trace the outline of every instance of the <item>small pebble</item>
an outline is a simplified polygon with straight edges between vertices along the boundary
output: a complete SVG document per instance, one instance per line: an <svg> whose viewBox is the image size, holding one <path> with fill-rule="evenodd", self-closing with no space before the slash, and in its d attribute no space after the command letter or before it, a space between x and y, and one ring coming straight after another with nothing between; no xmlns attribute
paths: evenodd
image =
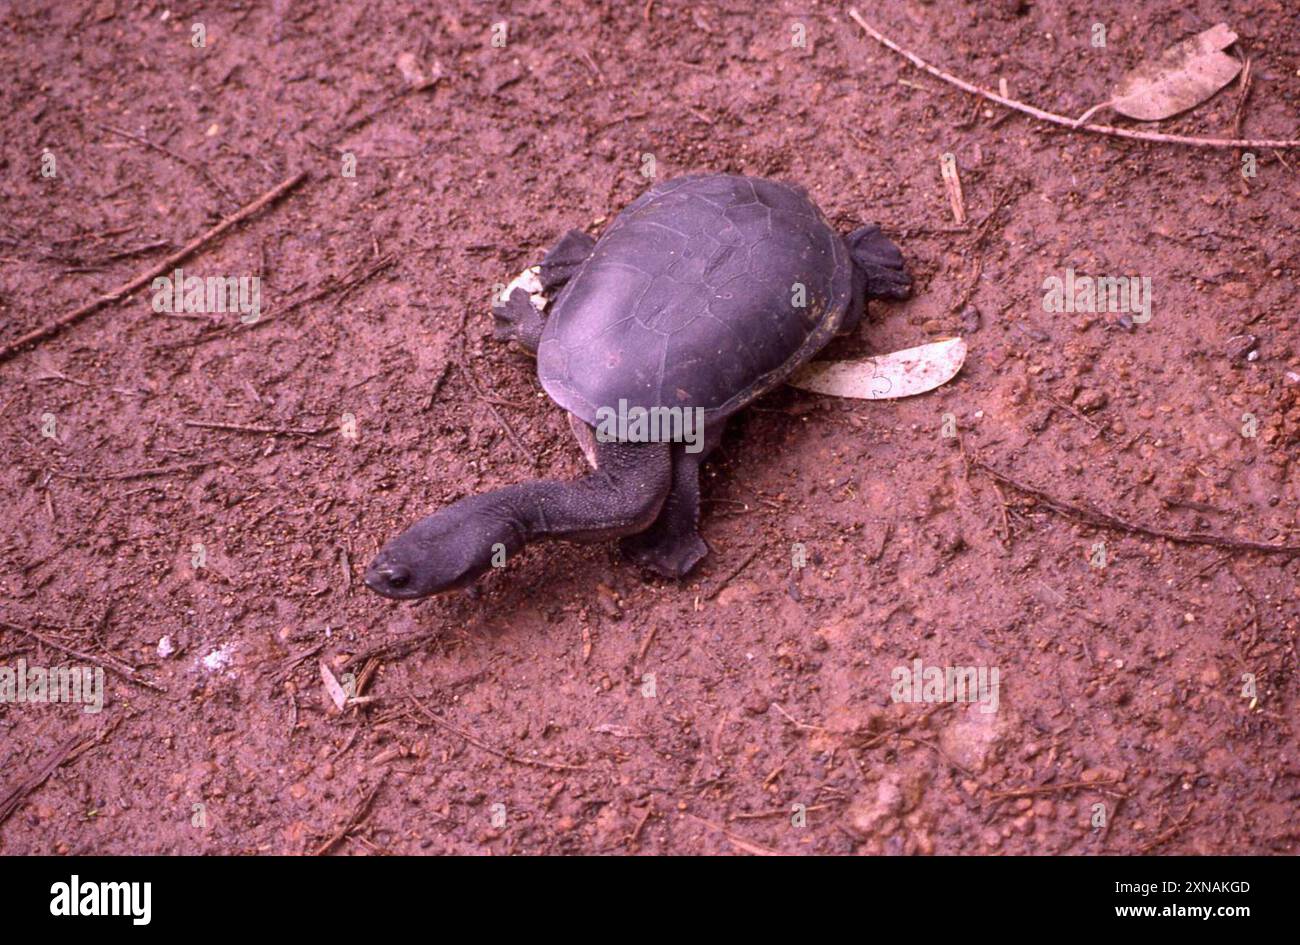
<svg viewBox="0 0 1300 945"><path fill-rule="evenodd" d="M1258 358L1257 347L1259 340L1254 334L1245 334L1231 337L1228 341L1228 353L1230 358L1234 360L1242 359L1252 361Z"/></svg>

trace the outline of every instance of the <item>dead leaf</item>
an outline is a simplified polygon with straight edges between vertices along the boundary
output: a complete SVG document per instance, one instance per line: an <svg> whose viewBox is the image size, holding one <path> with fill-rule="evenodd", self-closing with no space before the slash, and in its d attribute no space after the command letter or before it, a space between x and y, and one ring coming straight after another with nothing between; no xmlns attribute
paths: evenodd
<svg viewBox="0 0 1300 945"><path fill-rule="evenodd" d="M894 399L924 393L944 384L958 373L966 357L967 347L963 338L952 338L858 361L828 362L813 362L802 369L788 382L794 387L819 393L867 400Z"/></svg>
<svg viewBox="0 0 1300 945"><path fill-rule="evenodd" d="M322 659L319 663L320 674L326 690L339 712L343 711L347 702L347 695L325 662Z"/></svg>
<svg viewBox="0 0 1300 945"><path fill-rule="evenodd" d="M1241 62L1222 51L1239 38L1226 24L1221 23L1168 49L1155 61L1145 63L1125 75L1115 87L1110 104L1116 111L1136 119L1150 121L1167 118L1204 102L1233 80L1241 69Z"/></svg>

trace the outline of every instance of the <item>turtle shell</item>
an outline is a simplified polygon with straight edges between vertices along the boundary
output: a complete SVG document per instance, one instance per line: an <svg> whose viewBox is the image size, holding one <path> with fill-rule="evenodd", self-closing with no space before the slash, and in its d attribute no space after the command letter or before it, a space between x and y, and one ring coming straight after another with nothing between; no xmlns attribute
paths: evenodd
<svg viewBox="0 0 1300 945"><path fill-rule="evenodd" d="M672 407L704 408L706 423L718 421L778 385L823 347L841 326L852 292L852 264L844 242L801 188L764 179L727 175L703 175L678 178L656 185L623 210L596 243L590 256L555 299L538 347L538 373L542 385L556 402L588 423L597 424L597 409Z"/></svg>

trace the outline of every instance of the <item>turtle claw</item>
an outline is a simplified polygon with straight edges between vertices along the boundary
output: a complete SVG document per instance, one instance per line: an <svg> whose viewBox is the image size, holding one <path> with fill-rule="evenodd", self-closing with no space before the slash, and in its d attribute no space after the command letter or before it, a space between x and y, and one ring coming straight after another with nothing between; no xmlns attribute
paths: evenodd
<svg viewBox="0 0 1300 945"><path fill-rule="evenodd" d="M867 270L866 290L868 297L893 299L897 300L906 299L910 294L912 280L905 271L883 268L875 270Z"/></svg>

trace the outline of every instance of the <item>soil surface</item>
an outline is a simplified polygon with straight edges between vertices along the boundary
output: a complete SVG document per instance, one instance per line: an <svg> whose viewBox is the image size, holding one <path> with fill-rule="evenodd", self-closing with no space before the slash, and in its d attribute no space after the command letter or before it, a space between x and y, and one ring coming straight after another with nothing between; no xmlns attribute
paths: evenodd
<svg viewBox="0 0 1300 945"><path fill-rule="evenodd" d="M957 91L869 39L836 3L640 3L362 3L14 2L0 12L1 344L119 286L299 170L307 180L183 262L187 275L261 278L261 314L158 312L146 287L0 364L0 666L104 668L103 711L33 702L0 704L0 848L6 853L1297 853L1300 750L1295 735L1300 559L1230 543L1300 544L1300 346L1295 317L1300 251L1300 151L1261 150L1250 179L1237 152L1118 140L1041 123ZM843 359L963 333L971 352L957 380L906 401L848 402L783 388L735 418L705 480L707 560L680 584L640 574L611 545L537 545L470 591L405 605L377 598L359 580L377 547L416 518L458 497L538 475L573 478L586 468L561 412L543 395L529 359L491 340L490 295L572 226L596 233L655 179L708 169L798 181L842 231L877 220L902 248L917 282L910 301L873 304L868 321L825 353ZM1300 107L1300 13L1286 0L1100 2L865 3L874 26L947 71L1067 116L1098 103L1123 73L1188 35L1227 20L1252 64L1248 96L1237 83L1159 130L1187 135L1295 138ZM1044 310L1044 281L1067 273L1150 278L1152 316ZM997 702L895 701L896 675L916 662L997 672ZM957 228L941 174L941 154L954 154L969 220ZM1224 538L1168 541L1148 530Z"/></svg>

